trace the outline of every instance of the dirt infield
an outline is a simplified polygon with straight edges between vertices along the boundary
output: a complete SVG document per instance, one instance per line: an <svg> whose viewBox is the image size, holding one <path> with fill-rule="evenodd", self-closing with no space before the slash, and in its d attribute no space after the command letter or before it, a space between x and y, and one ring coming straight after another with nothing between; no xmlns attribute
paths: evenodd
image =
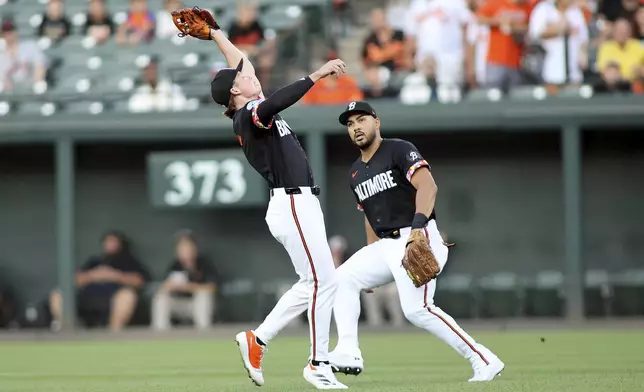
<svg viewBox="0 0 644 392"><path fill-rule="evenodd" d="M73 331L67 331L53 332L45 329L39 330L10 330L0 331L0 341L55 341L78 340L153 340L176 339L232 339L236 333L242 330L256 327L256 325L242 324L216 324L210 330L200 331L190 328L176 328L166 332L160 332L145 328L132 328L116 333L103 330L91 330L77 329ZM461 326L468 331L510 331L549 330L612 329L644 329L644 318L635 318L633 319L620 319L592 320L575 323L568 322L558 319L554 320L534 319L521 319L502 321L497 320L460 322ZM411 325L400 328L393 328L389 327L375 328L364 325L360 327L360 332L383 333L397 332L420 333L424 332ZM304 327L286 327L279 336L300 336L308 334L308 329ZM332 336L335 336L335 327L332 326Z"/></svg>

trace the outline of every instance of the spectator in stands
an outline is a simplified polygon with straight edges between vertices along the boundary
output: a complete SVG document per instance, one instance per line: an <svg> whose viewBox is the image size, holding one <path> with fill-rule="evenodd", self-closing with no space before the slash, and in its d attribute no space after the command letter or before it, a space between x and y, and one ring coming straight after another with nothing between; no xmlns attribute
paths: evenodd
<svg viewBox="0 0 644 392"><path fill-rule="evenodd" d="M637 29L636 32L635 37L640 40L640 44L644 45L644 2L642 2L636 14L635 19Z"/></svg>
<svg viewBox="0 0 644 392"><path fill-rule="evenodd" d="M64 11L64 5L62 0L49 0L41 22L38 28L37 35L40 37L47 37L54 43L59 43L64 38L70 34L71 28L71 24Z"/></svg>
<svg viewBox="0 0 644 392"><path fill-rule="evenodd" d="M545 57L542 72L542 78L550 95L555 95L563 85L579 85L583 80L583 71L588 65L588 55L587 51L588 37L588 30L582 10L575 4L575 0L556 0L552 2L540 2L534 9L530 18L530 36L533 42L539 42L545 51Z"/></svg>
<svg viewBox="0 0 644 392"><path fill-rule="evenodd" d="M479 23L477 19L473 18L468 25L467 32L467 47L465 56L466 74L466 78L469 88L474 88L486 85L486 69L487 57L489 49L489 26ZM475 0L470 2L470 8L474 13L484 4L486 0Z"/></svg>
<svg viewBox="0 0 644 392"><path fill-rule="evenodd" d="M387 23L385 11L379 7L371 11L371 24L372 30L370 35L364 41L362 52L362 60L364 68L364 76L367 81L368 85L365 92L367 96L376 98L382 96L393 74L403 71L405 67L411 64L406 64L404 34L402 31L392 29ZM394 96L398 92L393 92Z"/></svg>
<svg viewBox="0 0 644 392"><path fill-rule="evenodd" d="M191 319L197 329L206 329L211 325L215 306L215 294L218 279L216 271L204 255L199 251L195 237L190 231L181 231L178 236L175 250L176 256L169 266L165 279L161 287L154 296L152 310L152 328L159 330L170 329L172 317Z"/></svg>
<svg viewBox="0 0 644 392"><path fill-rule="evenodd" d="M30 88L36 83L44 83L47 70L47 61L46 57L34 41L23 41L19 39L14 22L10 19L7 19L2 22L1 30L3 39L5 44L3 49L0 47L0 92L11 92L21 87L26 88Z"/></svg>
<svg viewBox="0 0 644 392"><path fill-rule="evenodd" d="M337 268L343 264L347 260L346 253L348 248L346 239L340 235L333 235L329 240L329 245L332 255L335 267Z"/></svg>
<svg viewBox="0 0 644 392"><path fill-rule="evenodd" d="M103 44L112 36L115 30L114 24L105 6L105 0L90 0L85 24L83 30L84 35L94 38L98 44Z"/></svg>
<svg viewBox="0 0 644 392"><path fill-rule="evenodd" d="M153 12L148 9L147 0L130 0L130 8L128 12L126 21L119 26L117 39L119 44L137 45L143 43L149 43L154 37L156 20Z"/></svg>
<svg viewBox="0 0 644 392"><path fill-rule="evenodd" d="M156 21L156 38L161 39L165 39L170 38L177 35L178 31L172 19L171 13L176 10L183 8L183 0L164 0L164 8L157 13Z"/></svg>
<svg viewBox="0 0 644 392"><path fill-rule="evenodd" d="M407 15L409 10L410 2L409 0L388 0L386 6L386 19L388 24L392 29L404 31L406 27L406 23Z"/></svg>
<svg viewBox="0 0 644 392"><path fill-rule="evenodd" d="M152 57L148 65L142 69L141 79L137 81L137 86L134 93L129 100L129 110L134 113L139 113L155 111L180 111L184 109L187 100L180 86L174 83L169 78L160 78L158 68L158 58Z"/></svg>
<svg viewBox="0 0 644 392"><path fill-rule="evenodd" d="M409 38L409 53L415 53L415 66L428 77L435 80L438 85L460 87L464 81L465 37L466 28L472 17L471 13L464 0L418 0L411 3L405 35Z"/></svg>
<svg viewBox="0 0 644 392"><path fill-rule="evenodd" d="M406 320L400 304L400 300L395 282L391 282L383 286L381 286L373 290L362 293L362 300L364 304L366 321L369 326L378 327L384 325L385 315L384 311L388 314L390 323L396 327L400 327L404 325Z"/></svg>
<svg viewBox="0 0 644 392"><path fill-rule="evenodd" d="M332 0L332 5L331 3L333 14L331 20L333 35L338 38L345 38L351 35L351 27L355 24L352 4L351 0Z"/></svg>
<svg viewBox="0 0 644 392"><path fill-rule="evenodd" d="M619 62L611 61L606 64L601 74L601 79L594 87L594 92L599 94L614 93L626 93L631 92L632 88L631 83L627 80L623 79L621 75Z"/></svg>
<svg viewBox="0 0 644 392"><path fill-rule="evenodd" d="M523 78L520 71L522 58L524 50L524 38L528 30L529 15L531 7L528 0L488 0L483 6L478 9L477 14L479 23L490 26L489 47L486 70L486 86L499 88L506 92L512 86L523 84Z"/></svg>
<svg viewBox="0 0 644 392"><path fill-rule="evenodd" d="M626 19L631 25L632 31L637 31L636 14L640 5L640 0L604 0L600 2L599 11L600 18L604 19L607 22L609 29L613 23L619 19Z"/></svg>
<svg viewBox="0 0 644 392"><path fill-rule="evenodd" d="M642 72L642 67L644 67L644 48L637 39L632 38L631 24L625 19L617 19L613 25L613 39L609 40L602 44L599 50L597 62L598 69L603 73L607 65L612 62L617 62L620 66L620 73L622 78L632 82L639 78Z"/></svg>
<svg viewBox="0 0 644 392"><path fill-rule="evenodd" d="M270 80L271 70L274 65L276 56L275 45L275 32L271 30L265 30L261 24L257 17L257 5L240 3L237 14L237 19L230 24L228 31L228 38L238 49L245 53L251 62L259 65L259 73L258 78L261 84L266 87L270 85Z"/></svg>
<svg viewBox="0 0 644 392"><path fill-rule="evenodd" d="M128 324L137 305L139 292L150 278L146 269L131 253L129 242L123 234L117 231L109 231L102 239L103 254L91 257L76 273L78 315L90 326L108 324L111 331L119 331ZM49 306L52 317L52 329L57 330L61 327L63 304L62 295L58 289L51 293L49 300Z"/></svg>
<svg viewBox="0 0 644 392"><path fill-rule="evenodd" d="M354 77L348 74L339 77L333 76L317 81L313 87L306 93L302 99L302 103L308 105L343 105L349 102L363 100L364 95L358 83ZM330 51L325 61L329 61L338 57L334 51Z"/></svg>

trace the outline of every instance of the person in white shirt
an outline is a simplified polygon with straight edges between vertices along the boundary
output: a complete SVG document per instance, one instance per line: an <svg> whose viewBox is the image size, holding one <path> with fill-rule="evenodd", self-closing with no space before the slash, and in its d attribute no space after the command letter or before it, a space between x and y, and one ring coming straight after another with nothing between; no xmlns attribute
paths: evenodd
<svg viewBox="0 0 644 392"><path fill-rule="evenodd" d="M179 9L183 8L183 0L164 0L164 8L157 13L156 20L156 37L159 39L166 39L172 37L178 33L177 29L172 20L171 12Z"/></svg>
<svg viewBox="0 0 644 392"><path fill-rule="evenodd" d="M172 83L172 81L159 77L157 67L157 59L152 59L149 65L143 69L142 81L129 100L129 108L130 112L136 113L172 111L181 111L186 108L187 100L179 85Z"/></svg>
<svg viewBox="0 0 644 392"><path fill-rule="evenodd" d="M21 40L18 35L17 27L12 19L5 19L2 23L0 30L0 93L16 91L22 88L29 89L39 83L44 83L46 76L48 64L48 59L38 46L36 42L32 40Z"/></svg>
<svg viewBox="0 0 644 392"><path fill-rule="evenodd" d="M465 32L468 24L473 17L464 0L414 0L411 4L405 31L405 35L410 37L412 49L415 53L415 63L418 69L424 70L426 75L435 77L436 81L439 85L461 85L464 79Z"/></svg>
<svg viewBox="0 0 644 392"><path fill-rule="evenodd" d="M529 25L530 38L536 43L540 43L545 51L545 55L542 73L542 77L550 94L556 94L561 86L568 85L579 85L583 80L583 70L587 68L588 64L587 46L588 40L588 30L583 13L579 7L575 4L575 0L544 0L537 5L531 15Z"/></svg>
<svg viewBox="0 0 644 392"><path fill-rule="evenodd" d="M480 24L475 18L468 24L466 36L467 43L466 54L466 76L468 84L471 88L475 88L479 86L484 86L486 82L486 72L487 56L489 48L489 39L490 29L488 25ZM481 6L487 0L475 0L472 5L475 9Z"/></svg>

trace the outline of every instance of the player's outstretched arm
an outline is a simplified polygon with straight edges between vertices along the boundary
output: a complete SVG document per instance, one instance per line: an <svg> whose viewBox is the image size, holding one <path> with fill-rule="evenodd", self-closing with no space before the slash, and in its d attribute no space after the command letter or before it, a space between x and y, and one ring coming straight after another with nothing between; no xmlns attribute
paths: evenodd
<svg viewBox="0 0 644 392"><path fill-rule="evenodd" d="M257 107L257 114L261 123L268 124L273 116L288 108L300 100L313 86L317 81L333 74L340 76L346 72L346 65L342 60L336 59L328 62L319 69L308 76L297 81L278 90L269 97Z"/></svg>
<svg viewBox="0 0 644 392"><path fill-rule="evenodd" d="M215 41L226 60L229 67L235 68L243 58L244 62L241 74L255 74L255 69L244 53L237 48L225 35L220 29L211 29L211 38Z"/></svg>
<svg viewBox="0 0 644 392"><path fill-rule="evenodd" d="M179 37L191 36L201 40L214 40L227 61L229 67L236 68L240 61L244 59L244 64L241 72L247 74L255 74L254 68L243 53L230 42L223 32L211 13L198 7L184 8L176 10L171 13L173 22L179 31Z"/></svg>

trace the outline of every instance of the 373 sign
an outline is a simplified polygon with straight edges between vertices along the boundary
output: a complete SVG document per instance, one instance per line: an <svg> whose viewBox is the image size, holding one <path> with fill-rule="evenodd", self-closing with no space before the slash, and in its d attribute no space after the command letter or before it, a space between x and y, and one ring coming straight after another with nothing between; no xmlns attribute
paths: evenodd
<svg viewBox="0 0 644 392"><path fill-rule="evenodd" d="M237 205L251 206L256 205L265 205L267 200L267 192L265 182L247 162L242 152L238 150L217 150L213 151L196 151L152 153L148 156L148 182L151 201L154 207L217 207Z"/></svg>

